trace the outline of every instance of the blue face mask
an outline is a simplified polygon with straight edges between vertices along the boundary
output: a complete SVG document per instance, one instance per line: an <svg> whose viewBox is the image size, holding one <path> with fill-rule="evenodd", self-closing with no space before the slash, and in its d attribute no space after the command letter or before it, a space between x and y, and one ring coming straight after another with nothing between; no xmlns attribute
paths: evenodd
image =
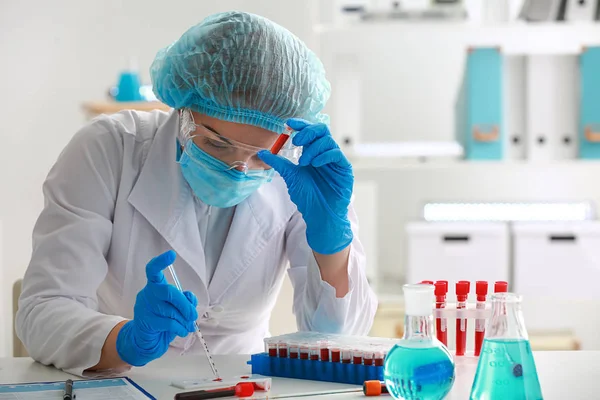
<svg viewBox="0 0 600 400"><path fill-rule="evenodd" d="M262 170L250 170L245 173L235 169L230 169L229 165L213 157L194 144L181 153L179 161L183 175L196 196L206 204L220 208L227 208L237 205L247 198L263 184L271 181L274 173L274 169ZM191 156L187 152L191 152Z"/></svg>

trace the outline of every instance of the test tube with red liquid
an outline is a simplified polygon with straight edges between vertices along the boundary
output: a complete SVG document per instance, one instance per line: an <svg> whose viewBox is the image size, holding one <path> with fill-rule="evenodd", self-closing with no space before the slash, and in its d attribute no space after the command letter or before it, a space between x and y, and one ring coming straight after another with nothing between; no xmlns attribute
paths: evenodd
<svg viewBox="0 0 600 400"><path fill-rule="evenodd" d="M375 351L373 357L373 364L376 366L383 366L384 362L384 358L385 356L383 351Z"/></svg>
<svg viewBox="0 0 600 400"><path fill-rule="evenodd" d="M341 361L341 349L338 347L332 347L330 348L331 356L331 362L338 363Z"/></svg>
<svg viewBox="0 0 600 400"><path fill-rule="evenodd" d="M324 362L329 362L330 360L330 354L329 345L327 341L321 341L319 342L320 360Z"/></svg>
<svg viewBox="0 0 600 400"><path fill-rule="evenodd" d="M292 359L298 359L299 353L299 346L297 343L293 342L289 342L288 344L289 348L289 358Z"/></svg>
<svg viewBox="0 0 600 400"><path fill-rule="evenodd" d="M309 347L308 343L301 343L299 349L299 357L301 360L305 360L309 359Z"/></svg>
<svg viewBox="0 0 600 400"><path fill-rule="evenodd" d="M278 350L277 347L277 343L272 341L271 341L267 343L268 351L268 355L271 357L277 357Z"/></svg>
<svg viewBox="0 0 600 400"><path fill-rule="evenodd" d="M373 361L374 353L371 351L365 351L363 355L363 362L365 366L371 366L373 365Z"/></svg>
<svg viewBox="0 0 600 400"><path fill-rule="evenodd" d="M352 353L351 349L347 348L343 348L341 351L341 362L344 364L351 364L352 362Z"/></svg>
<svg viewBox="0 0 600 400"><path fill-rule="evenodd" d="M456 356L463 356L466 350L467 328L467 318L456 318ZM470 281L458 281L456 285L457 305L456 306L457 310L464 309L466 308L468 294L470 290Z"/></svg>
<svg viewBox="0 0 600 400"><path fill-rule="evenodd" d="M448 281L437 281L435 285L436 309L444 309L446 306L446 296L448 289ZM437 339L445 345L447 346L447 318L436 317L436 331Z"/></svg>
<svg viewBox="0 0 600 400"><path fill-rule="evenodd" d="M474 355L479 357L482 346L484 337L485 329L485 318L477 318L475 324L475 346ZM476 281L476 293L477 297L476 310L485 310L486 302L486 298L488 290L488 281Z"/></svg>
<svg viewBox="0 0 600 400"><path fill-rule="evenodd" d="M362 365L363 361L363 352L359 350L355 350L352 352L352 356L353 364L360 365Z"/></svg>
<svg viewBox="0 0 600 400"><path fill-rule="evenodd" d="M280 134L273 145L270 150L272 154L278 154L281 149L285 144L289 138L293 131L289 126L285 125L285 129L283 133Z"/></svg>
<svg viewBox="0 0 600 400"><path fill-rule="evenodd" d="M278 356L281 358L287 358L288 356L288 347L287 343L283 341L279 341L278 344Z"/></svg>
<svg viewBox="0 0 600 400"><path fill-rule="evenodd" d="M313 361L318 361L319 359L319 357L320 349L318 344L311 344L309 347L309 359Z"/></svg>

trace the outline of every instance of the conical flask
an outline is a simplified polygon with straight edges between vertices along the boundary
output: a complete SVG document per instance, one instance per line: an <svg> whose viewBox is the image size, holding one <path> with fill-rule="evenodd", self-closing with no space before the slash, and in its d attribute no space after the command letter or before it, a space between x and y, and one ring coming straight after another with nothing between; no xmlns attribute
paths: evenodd
<svg viewBox="0 0 600 400"><path fill-rule="evenodd" d="M393 399L406 400L443 400L451 389L455 378L455 367L451 354L445 346L435 338L434 322L432 312L434 301L434 286L423 284L403 285L405 300L405 330L404 337L391 349L386 358L384 368L384 379L388 390Z"/></svg>
<svg viewBox="0 0 600 400"><path fill-rule="evenodd" d="M470 397L471 400L543 400L536 368L521 309L521 297L513 293L497 293L491 296L492 310L492 317L486 328L485 336Z"/></svg>

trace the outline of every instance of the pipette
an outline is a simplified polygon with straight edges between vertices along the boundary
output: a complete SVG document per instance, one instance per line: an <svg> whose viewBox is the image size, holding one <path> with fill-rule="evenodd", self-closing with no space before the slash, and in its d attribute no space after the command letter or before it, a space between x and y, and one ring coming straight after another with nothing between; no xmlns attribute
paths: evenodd
<svg viewBox="0 0 600 400"><path fill-rule="evenodd" d="M213 360L206 342L204 339L196 322L194 322L195 333L197 338L203 346L204 350L213 373L216 379L220 379L220 377L215 364ZM173 265L169 265L168 269L176 286L179 291L183 293L182 287L173 267Z"/></svg>

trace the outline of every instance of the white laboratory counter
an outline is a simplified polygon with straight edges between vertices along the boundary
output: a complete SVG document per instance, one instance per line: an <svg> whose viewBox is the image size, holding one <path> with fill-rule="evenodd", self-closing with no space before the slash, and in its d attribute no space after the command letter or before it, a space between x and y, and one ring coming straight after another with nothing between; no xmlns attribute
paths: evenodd
<svg viewBox="0 0 600 400"><path fill-rule="evenodd" d="M582 351L570 351L566 352L534 352L540 382L545 400L583 400L600 399L600 352ZM174 378L210 376L210 370L204 359L198 356L182 357L170 356L157 360L145 367L132 369L128 376L159 400L173 399L174 395L181 390L169 385ZM41 381L55 381L64 380L72 376L50 367L46 367L28 358L0 358L0 383L21 383ZM270 394L274 395L347 388L353 388L349 385L278 378L273 378L273 387ZM475 363L465 363L457 362L457 378L451 393L446 399L453 400L464 400L468 399L476 367ZM223 376L232 375L241 375L250 373L250 367L245 363L250 357L241 355L215 356L215 360ZM361 393L319 396L318 399L341 399L364 398Z"/></svg>

